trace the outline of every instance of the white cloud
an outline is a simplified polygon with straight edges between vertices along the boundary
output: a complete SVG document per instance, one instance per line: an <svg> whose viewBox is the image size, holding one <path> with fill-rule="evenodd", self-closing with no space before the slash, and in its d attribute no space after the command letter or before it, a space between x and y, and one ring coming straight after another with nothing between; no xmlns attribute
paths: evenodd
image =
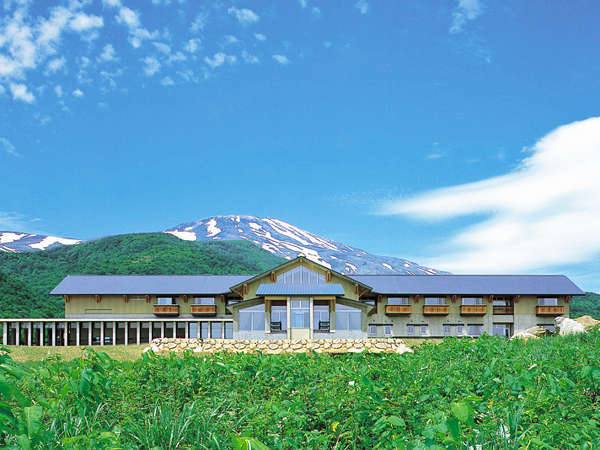
<svg viewBox="0 0 600 450"><path fill-rule="evenodd" d="M443 153L439 153L439 152L437 153L431 153L426 156L426 159L433 160L443 158L445 155Z"/></svg>
<svg viewBox="0 0 600 450"><path fill-rule="evenodd" d="M306 8L307 6L307 0L298 0L298 2L301 7L302 8Z"/></svg>
<svg viewBox="0 0 600 450"><path fill-rule="evenodd" d="M224 64L234 64L237 59L235 55L228 55L219 51L218 53L214 54L212 58L206 57L205 56L204 61L213 69L214 69Z"/></svg>
<svg viewBox="0 0 600 450"><path fill-rule="evenodd" d="M225 44L228 45L239 43L239 42L238 38L232 35L226 35L224 36Z"/></svg>
<svg viewBox="0 0 600 450"><path fill-rule="evenodd" d="M160 70L161 66L160 62L156 59L156 58L148 56L143 59L144 65L144 73L148 76L152 76L155 74Z"/></svg>
<svg viewBox="0 0 600 450"><path fill-rule="evenodd" d="M369 11L370 7L369 3L365 0L359 0L355 3L354 7L361 13L359 14L366 15Z"/></svg>
<svg viewBox="0 0 600 450"><path fill-rule="evenodd" d="M153 42L154 47L160 52L166 55L169 55L171 52L171 47L168 45L164 43L160 42Z"/></svg>
<svg viewBox="0 0 600 450"><path fill-rule="evenodd" d="M22 232L31 226L31 222L39 221L39 219L28 220L25 216L19 213L11 212L0 211L0 229L8 231Z"/></svg>
<svg viewBox="0 0 600 450"><path fill-rule="evenodd" d="M272 55L272 56L274 60L283 65L286 65L290 63L290 60L286 57L288 56L277 54Z"/></svg>
<svg viewBox="0 0 600 450"><path fill-rule="evenodd" d="M64 92L63 91L62 87L60 85L56 85L54 88L54 91L57 97L62 97Z"/></svg>
<svg viewBox="0 0 600 450"><path fill-rule="evenodd" d="M66 63L66 59L63 57L59 57L61 58L56 58L49 61L46 68L46 73L48 74L55 73L59 70L65 67Z"/></svg>
<svg viewBox="0 0 600 450"><path fill-rule="evenodd" d="M312 7L311 10L311 14L316 18L320 18L322 14L321 9L317 7Z"/></svg>
<svg viewBox="0 0 600 450"><path fill-rule="evenodd" d="M17 83L10 83L9 87L14 100L19 100L23 101L27 103L31 103L35 100L35 96L30 92L25 84Z"/></svg>
<svg viewBox="0 0 600 450"><path fill-rule="evenodd" d="M255 33L254 36L258 41L265 41L267 39L265 34L260 33Z"/></svg>
<svg viewBox="0 0 600 450"><path fill-rule="evenodd" d="M190 26L190 31L193 33L197 33L205 28L208 16L209 15L205 13L201 13L197 15L193 21Z"/></svg>
<svg viewBox="0 0 600 450"><path fill-rule="evenodd" d="M117 59L116 54L114 47L110 44L106 44L103 48L102 52L98 58L99 61L106 62L111 62L116 60Z"/></svg>
<svg viewBox="0 0 600 450"><path fill-rule="evenodd" d="M75 89L72 93L73 96L79 98L83 97L84 95L84 93L79 89Z"/></svg>
<svg viewBox="0 0 600 450"><path fill-rule="evenodd" d="M120 6L116 18L118 23L126 25L129 30L129 43L135 48L139 48L144 40L154 39L158 37L159 33L155 31L151 32L142 26L138 12L124 6Z"/></svg>
<svg viewBox="0 0 600 450"><path fill-rule="evenodd" d="M136 28L140 26L139 13L127 7L121 7L118 12L116 18L118 22L124 24L130 28Z"/></svg>
<svg viewBox="0 0 600 450"><path fill-rule="evenodd" d="M70 28L75 31L81 32L96 28L99 28L103 26L103 18L98 16L90 15L80 12L75 15L71 20L69 24Z"/></svg>
<svg viewBox="0 0 600 450"><path fill-rule="evenodd" d="M172 78L168 76L165 76L161 81L161 85L166 86L172 86L175 84Z"/></svg>
<svg viewBox="0 0 600 450"><path fill-rule="evenodd" d="M258 22L260 18L256 13L249 9L245 8L240 9L235 7L231 7L228 9L228 13L236 18L241 25L247 25Z"/></svg>
<svg viewBox="0 0 600 450"><path fill-rule="evenodd" d="M184 50L190 53L196 53L201 47L201 41L198 39L191 39L184 45Z"/></svg>
<svg viewBox="0 0 600 450"><path fill-rule="evenodd" d="M3 137L0 137L0 148L4 150L4 152L8 154L9 155L17 157L22 156L16 150L13 144L7 139Z"/></svg>
<svg viewBox="0 0 600 450"><path fill-rule="evenodd" d="M453 14L453 19L449 31L453 34L460 33L463 29L467 22L475 19L482 13L482 8L479 0L459 0L456 8Z"/></svg>
<svg viewBox="0 0 600 450"><path fill-rule="evenodd" d="M241 54L241 56L244 61L244 62L252 64L258 64L259 62L259 58L256 56L249 53L245 50L243 50Z"/></svg>
<svg viewBox="0 0 600 450"><path fill-rule="evenodd" d="M441 255L423 262L428 265L456 272L498 272L531 271L590 261L600 256L600 180L597 173L600 166L600 116L557 128L538 141L516 169L506 174L481 181L434 190L411 198L387 202L382 207L382 214L395 214L424 219L439 220L468 215L488 215L484 219L459 231L442 250Z"/></svg>

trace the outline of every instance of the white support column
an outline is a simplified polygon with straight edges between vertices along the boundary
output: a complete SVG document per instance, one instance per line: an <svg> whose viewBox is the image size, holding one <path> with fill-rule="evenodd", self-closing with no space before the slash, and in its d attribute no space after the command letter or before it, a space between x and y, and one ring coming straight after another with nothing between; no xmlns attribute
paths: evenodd
<svg viewBox="0 0 600 450"><path fill-rule="evenodd" d="M113 321L112 324L112 345L116 345L117 328L117 322Z"/></svg>
<svg viewBox="0 0 600 450"><path fill-rule="evenodd" d="M8 322L4 322L3 325L3 345L8 345L8 328L9 324Z"/></svg>
<svg viewBox="0 0 600 450"><path fill-rule="evenodd" d="M80 338L80 330L81 324L80 322L76 322L77 327L76 330L76 345L79 346L81 345Z"/></svg>
<svg viewBox="0 0 600 450"><path fill-rule="evenodd" d="M15 345L19 346L20 344L20 339L21 329L20 322L16 322L16 332Z"/></svg>
<svg viewBox="0 0 600 450"><path fill-rule="evenodd" d="M309 301L309 338L313 338L314 318L314 298L310 296Z"/></svg>
<svg viewBox="0 0 600 450"><path fill-rule="evenodd" d="M286 304L287 328L287 339L291 339L291 305L290 298L288 295L287 299Z"/></svg>
<svg viewBox="0 0 600 450"><path fill-rule="evenodd" d="M185 332L184 336L187 340L189 337L189 322L184 322L185 326Z"/></svg>
<svg viewBox="0 0 600 450"><path fill-rule="evenodd" d="M64 324L63 338L64 342L63 345L66 346L68 345L68 327L69 323L65 321Z"/></svg>
<svg viewBox="0 0 600 450"><path fill-rule="evenodd" d="M164 338L165 336L165 322L163 321L160 322L161 326L161 336L159 337Z"/></svg>
<svg viewBox="0 0 600 450"><path fill-rule="evenodd" d="M41 322L40 325L40 346L44 346L45 336L46 327L46 323L45 322Z"/></svg>
<svg viewBox="0 0 600 450"><path fill-rule="evenodd" d="M140 340L141 334L141 322L138 321L137 323L136 336L136 341L137 345L140 345L141 338Z"/></svg>
<svg viewBox="0 0 600 450"><path fill-rule="evenodd" d="M104 346L104 332L105 334L104 325L104 321L101 321L100 324L101 328L100 329L100 345L103 346Z"/></svg>
<svg viewBox="0 0 600 450"><path fill-rule="evenodd" d="M221 339L224 339L225 337L225 322L221 322Z"/></svg>
<svg viewBox="0 0 600 450"><path fill-rule="evenodd" d="M92 328L93 324L92 322L88 322L88 346L91 346L92 344Z"/></svg>
<svg viewBox="0 0 600 450"><path fill-rule="evenodd" d="M173 332L172 337L175 338L177 337L177 330L176 325L177 327L177 322L173 321Z"/></svg>
<svg viewBox="0 0 600 450"><path fill-rule="evenodd" d="M51 346L56 346L56 322L52 322L51 341Z"/></svg>
<svg viewBox="0 0 600 450"><path fill-rule="evenodd" d="M202 338L201 323L199 320L197 323L197 338Z"/></svg>
<svg viewBox="0 0 600 450"><path fill-rule="evenodd" d="M150 321L149 324L149 342L152 342L153 338L153 336L154 322Z"/></svg>
<svg viewBox="0 0 600 450"><path fill-rule="evenodd" d="M125 324L125 331L124 335L125 337L125 341L124 345L128 345L129 331L129 322L124 322Z"/></svg>
<svg viewBox="0 0 600 450"><path fill-rule="evenodd" d="M33 332L32 328L33 324L32 322L28 322L27 325L28 329L27 338L27 345L30 346L32 345L32 336Z"/></svg>

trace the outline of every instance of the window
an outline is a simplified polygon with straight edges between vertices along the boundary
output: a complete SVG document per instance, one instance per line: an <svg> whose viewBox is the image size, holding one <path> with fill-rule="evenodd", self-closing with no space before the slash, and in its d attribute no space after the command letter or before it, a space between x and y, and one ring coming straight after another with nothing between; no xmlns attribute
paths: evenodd
<svg viewBox="0 0 600 450"><path fill-rule="evenodd" d="M421 334L423 336L428 334L428 325L421 325L420 335Z"/></svg>
<svg viewBox="0 0 600 450"><path fill-rule="evenodd" d="M368 328L368 332L369 336L376 336L377 334L377 326L372 324L370 324Z"/></svg>
<svg viewBox="0 0 600 450"><path fill-rule="evenodd" d="M495 336L506 337L510 337L510 324L502 324L494 323L493 326L492 331L492 335Z"/></svg>
<svg viewBox="0 0 600 450"><path fill-rule="evenodd" d="M233 323L231 322L225 322L225 339L232 339L233 337Z"/></svg>
<svg viewBox="0 0 600 450"><path fill-rule="evenodd" d="M388 305L408 305L408 297L388 297Z"/></svg>
<svg viewBox="0 0 600 450"><path fill-rule="evenodd" d="M214 297L195 297L194 300L194 304L197 305L215 305L215 301Z"/></svg>
<svg viewBox="0 0 600 450"><path fill-rule="evenodd" d="M482 302L482 297L463 297L462 300L462 305L482 305L483 301Z"/></svg>
<svg viewBox="0 0 600 450"><path fill-rule="evenodd" d="M464 333L464 326L462 324L458 324L456 329L457 335L463 335Z"/></svg>
<svg viewBox="0 0 600 450"><path fill-rule="evenodd" d="M309 301L307 300L291 300L291 327L296 328L309 328L310 324Z"/></svg>
<svg viewBox="0 0 600 450"><path fill-rule="evenodd" d="M480 336L482 332L482 325L468 325L467 327L467 331L469 336Z"/></svg>
<svg viewBox="0 0 600 450"><path fill-rule="evenodd" d="M325 275L314 271L306 267L302 266L298 266L288 271L278 275L277 282L284 284L325 284Z"/></svg>
<svg viewBox="0 0 600 450"><path fill-rule="evenodd" d="M242 309L239 310L239 317L240 331L265 331L265 319L264 304L260 304L254 306Z"/></svg>
<svg viewBox="0 0 600 450"><path fill-rule="evenodd" d="M329 327L330 318L329 303L325 304L321 304L315 303L313 306L313 329L318 330L325 327L326 324Z"/></svg>
<svg viewBox="0 0 600 450"><path fill-rule="evenodd" d="M544 298L538 297L538 306L557 306L558 304L558 299L556 298Z"/></svg>
<svg viewBox="0 0 600 450"><path fill-rule="evenodd" d="M220 339L222 336L222 322L211 322L211 338L215 339ZM263 324L263 331L264 329L264 322Z"/></svg>
<svg viewBox="0 0 600 450"><path fill-rule="evenodd" d="M414 325L410 324L407 324L407 334L411 336L414 335L415 330L414 329Z"/></svg>
<svg viewBox="0 0 600 450"><path fill-rule="evenodd" d="M387 336L391 336L392 334L392 325L384 325L384 335Z"/></svg>
<svg viewBox="0 0 600 450"><path fill-rule="evenodd" d="M127 300L130 301L145 301L145 297L141 296L128 296Z"/></svg>
<svg viewBox="0 0 600 450"><path fill-rule="evenodd" d="M493 306L512 306L512 299L511 297L501 296L494 296L493 299Z"/></svg>
<svg viewBox="0 0 600 450"><path fill-rule="evenodd" d="M172 297L157 297L157 304L160 305L171 305L176 304L173 299Z"/></svg>
<svg viewBox="0 0 600 450"><path fill-rule="evenodd" d="M189 329L188 336L191 338L198 338L198 326L197 322L190 322L189 325Z"/></svg>
<svg viewBox="0 0 600 450"><path fill-rule="evenodd" d="M336 330L361 330L361 310L356 308L340 304L336 304Z"/></svg>
<svg viewBox="0 0 600 450"><path fill-rule="evenodd" d="M209 323L207 322L202 322L201 325L201 338L205 339L209 338Z"/></svg>
<svg viewBox="0 0 600 450"><path fill-rule="evenodd" d="M271 330L274 331L276 327L278 331L287 331L287 308L285 304L271 304ZM273 327L274 324L278 326Z"/></svg>
<svg viewBox="0 0 600 450"><path fill-rule="evenodd" d="M451 334L451 326L448 324L444 324L443 327L443 334L447 336Z"/></svg>
<svg viewBox="0 0 600 450"><path fill-rule="evenodd" d="M443 297L425 297L425 305L445 305L445 298Z"/></svg>

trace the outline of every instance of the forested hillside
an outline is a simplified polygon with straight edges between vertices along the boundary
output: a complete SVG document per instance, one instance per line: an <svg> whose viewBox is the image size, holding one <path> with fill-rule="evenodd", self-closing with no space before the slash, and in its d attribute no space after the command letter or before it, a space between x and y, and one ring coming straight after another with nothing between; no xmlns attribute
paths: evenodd
<svg viewBox="0 0 600 450"><path fill-rule="evenodd" d="M121 235L35 253L0 253L0 272L2 276L0 286L0 314L4 317L61 317L63 313L63 299L46 295L68 274L247 274L263 272L285 261L245 241L222 241L196 242L184 241L165 233Z"/></svg>
<svg viewBox="0 0 600 450"><path fill-rule="evenodd" d="M570 313L571 317L579 317L583 315L590 315L596 319L600 319L600 295L592 292L588 292L585 296L577 296L572 298L570 305Z"/></svg>

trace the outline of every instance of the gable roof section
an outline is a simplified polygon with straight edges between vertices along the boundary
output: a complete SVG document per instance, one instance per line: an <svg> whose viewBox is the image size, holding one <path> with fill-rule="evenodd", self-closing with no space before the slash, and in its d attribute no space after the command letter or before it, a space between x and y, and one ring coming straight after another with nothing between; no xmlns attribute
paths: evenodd
<svg viewBox="0 0 600 450"><path fill-rule="evenodd" d="M271 269L260 274L255 275L246 280L241 281L236 285L232 285L231 288L233 290L239 286L244 283L249 283L261 278L267 275L271 272L292 265L298 261L302 262L306 262L320 267L324 270L329 271L333 274L337 276L347 280L351 282L357 282L365 288L371 290L371 286L363 282L338 272L330 268L309 259L303 256L299 256L291 260L285 262L280 265L276 266Z"/></svg>
<svg viewBox="0 0 600 450"><path fill-rule="evenodd" d="M266 295L338 295L340 296L345 294L342 285L334 283L310 284L300 284L269 283L265 284L260 284L255 295L261 296Z"/></svg>
<svg viewBox="0 0 600 450"><path fill-rule="evenodd" d="M583 291L564 275L352 275L351 278L374 287L373 292L380 294L392 294L473 295L584 295Z"/></svg>
<svg viewBox="0 0 600 450"><path fill-rule="evenodd" d="M51 291L50 295L68 295L87 294L108 295L115 294L119 295L150 294L224 294L230 292L230 287L243 282L253 275L69 275Z"/></svg>

